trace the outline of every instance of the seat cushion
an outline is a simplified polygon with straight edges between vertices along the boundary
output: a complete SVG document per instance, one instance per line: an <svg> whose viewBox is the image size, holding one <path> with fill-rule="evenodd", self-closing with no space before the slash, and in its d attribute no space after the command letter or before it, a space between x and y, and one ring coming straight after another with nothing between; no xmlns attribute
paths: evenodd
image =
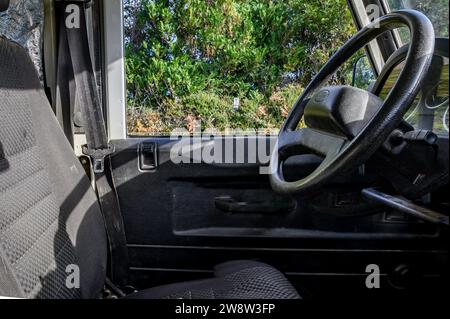
<svg viewBox="0 0 450 319"><path fill-rule="evenodd" d="M295 288L289 282L282 273L272 267L262 263L251 261L234 261L219 265L215 269L215 278L182 283L172 284L145 290L138 292L127 297L130 299L301 299Z"/></svg>
<svg viewBox="0 0 450 319"><path fill-rule="evenodd" d="M55 299L70 298L97 298L103 287L106 273L107 247L105 228L95 193L70 145L64 135L54 115L40 83L36 70L26 51L17 44L0 36L0 257L13 276L16 293L7 297ZM79 270L79 286L68 287L66 280L71 269Z"/></svg>

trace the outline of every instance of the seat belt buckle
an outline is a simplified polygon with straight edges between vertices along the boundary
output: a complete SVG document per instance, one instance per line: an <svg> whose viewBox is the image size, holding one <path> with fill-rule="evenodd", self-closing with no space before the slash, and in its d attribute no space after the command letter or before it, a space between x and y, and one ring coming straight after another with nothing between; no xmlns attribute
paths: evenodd
<svg viewBox="0 0 450 319"><path fill-rule="evenodd" d="M109 148L101 149L92 149L88 148L86 145L82 147L82 151L83 153L91 158L93 168L93 172L96 174L103 174L105 170L105 166L104 162L106 157L114 153L115 149L114 145L107 147Z"/></svg>

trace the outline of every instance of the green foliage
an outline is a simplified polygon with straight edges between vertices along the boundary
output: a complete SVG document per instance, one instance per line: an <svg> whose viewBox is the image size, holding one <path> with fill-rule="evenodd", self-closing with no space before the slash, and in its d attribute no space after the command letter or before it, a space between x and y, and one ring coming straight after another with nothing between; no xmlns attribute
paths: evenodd
<svg viewBox="0 0 450 319"><path fill-rule="evenodd" d="M243 133L248 130L257 131L268 134L274 132L279 128L297 99L303 90L302 86L291 84L275 92L269 99L256 91L252 95L241 100L239 109L235 111L232 106L234 98L230 96L219 95L213 92L202 91L188 95L180 99L166 99L163 107L158 110L150 108L128 108L128 126L133 134L141 134L166 135L176 128L183 128L192 133L196 132L196 125L201 123L201 130L214 129L223 132L227 129L234 129Z"/></svg>
<svg viewBox="0 0 450 319"><path fill-rule="evenodd" d="M202 128L213 126L220 129L227 127L236 128L278 128L301 91L301 87L307 84L325 62L350 36L354 31L346 0L159 0L125 0L125 11L128 100L130 117L129 126L135 132L167 133L180 124L190 129L190 121L202 119ZM348 64L344 69L337 73L334 82L348 83L352 75ZM236 96L242 100L238 111L233 110L233 101ZM138 116L154 119L147 123ZM159 123L156 128L150 122Z"/></svg>
<svg viewBox="0 0 450 319"><path fill-rule="evenodd" d="M376 76L370 64L369 58L365 54L358 59L354 61L355 71L354 86L361 89L368 90L371 84L376 80Z"/></svg>

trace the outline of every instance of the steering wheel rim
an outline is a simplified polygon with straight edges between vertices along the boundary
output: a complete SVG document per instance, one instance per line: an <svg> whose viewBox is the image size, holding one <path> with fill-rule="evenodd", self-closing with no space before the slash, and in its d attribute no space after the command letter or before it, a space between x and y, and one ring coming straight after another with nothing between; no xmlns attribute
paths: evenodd
<svg viewBox="0 0 450 319"><path fill-rule="evenodd" d="M383 16L362 29L355 35L331 57L307 87L295 104L288 116L280 132L270 163L270 180L272 188L277 192L286 194L299 193L306 193L317 190L321 186L329 181L339 173L345 172L354 167L361 165L371 157L399 124L413 102L424 82L433 57L435 36L432 23L424 14L414 10L400 10ZM360 132L352 140L328 134L311 129L295 130L304 115L305 107L309 100L335 72L341 65L369 43L385 32L398 28L403 26L409 27L411 35L411 43L404 68L400 74L396 83L380 109ZM283 160L288 158L290 153L285 150L297 146L301 146L316 154L324 156L324 160L314 172L302 179L292 182L286 182L282 172L282 166Z"/></svg>

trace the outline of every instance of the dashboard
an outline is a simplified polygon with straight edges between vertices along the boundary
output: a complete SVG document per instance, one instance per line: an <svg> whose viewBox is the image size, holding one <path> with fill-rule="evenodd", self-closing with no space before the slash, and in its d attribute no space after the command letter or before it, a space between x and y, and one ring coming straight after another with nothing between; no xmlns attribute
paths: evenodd
<svg viewBox="0 0 450 319"><path fill-rule="evenodd" d="M435 48L435 55L424 85L419 95L404 117L404 121L385 144L382 151L371 161L371 166L376 171L394 187L397 193L411 199L420 197L440 189L448 188L449 170L449 39L437 38ZM391 56L371 90L375 94L384 99L388 96L405 64L408 52L409 44L398 50ZM422 139L414 138L419 136L416 132L431 132L437 135L437 140L430 145ZM395 136L402 137L398 153L393 151L396 147ZM409 134L413 137L405 141L404 137Z"/></svg>

